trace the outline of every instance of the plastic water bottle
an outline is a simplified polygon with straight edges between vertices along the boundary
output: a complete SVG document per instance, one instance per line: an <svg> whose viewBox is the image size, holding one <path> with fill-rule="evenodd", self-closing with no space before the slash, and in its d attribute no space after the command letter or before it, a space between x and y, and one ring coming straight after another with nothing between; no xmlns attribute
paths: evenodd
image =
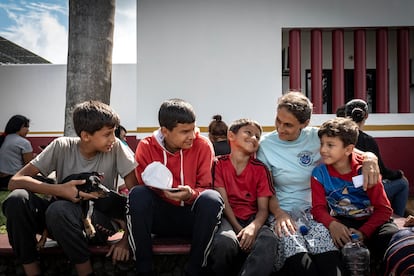
<svg viewBox="0 0 414 276"><path fill-rule="evenodd" d="M358 234L352 234L351 237L352 241L347 243L342 249L342 254L345 266L346 271L348 276L370 276L370 255L369 251L363 243L359 241L359 237Z"/></svg>
<svg viewBox="0 0 414 276"><path fill-rule="evenodd" d="M303 234L301 235L306 235L309 231L309 222L304 211L298 208L293 208L291 212L292 217L294 221L295 221L298 228L299 233Z"/></svg>

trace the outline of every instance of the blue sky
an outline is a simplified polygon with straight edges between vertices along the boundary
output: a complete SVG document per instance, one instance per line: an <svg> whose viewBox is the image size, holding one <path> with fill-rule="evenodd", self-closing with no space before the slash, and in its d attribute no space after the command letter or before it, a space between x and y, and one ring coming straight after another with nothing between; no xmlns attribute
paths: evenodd
<svg viewBox="0 0 414 276"><path fill-rule="evenodd" d="M68 6L69 0L43 0L35 1L13 0L1 0L0 5L0 35L50 61L57 64L65 64L67 60L68 15ZM115 28L114 33L113 63L136 63L136 0L116 0Z"/></svg>

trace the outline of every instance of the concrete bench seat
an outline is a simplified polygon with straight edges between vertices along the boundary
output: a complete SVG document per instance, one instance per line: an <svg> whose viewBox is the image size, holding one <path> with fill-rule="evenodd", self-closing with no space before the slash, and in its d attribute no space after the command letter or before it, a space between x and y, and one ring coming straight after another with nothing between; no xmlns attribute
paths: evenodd
<svg viewBox="0 0 414 276"><path fill-rule="evenodd" d="M157 255L184 255L190 253L190 241L182 238L168 238L154 237L153 242L153 253ZM122 237L122 233L119 232L109 238L107 245L93 245L89 246L90 251L92 255L106 255L109 250L111 242L118 240ZM9 243L7 234L0 234L0 256L13 256L14 253ZM63 254L62 250L53 240L48 240L45 247L41 250L41 254L48 255Z"/></svg>
<svg viewBox="0 0 414 276"><path fill-rule="evenodd" d="M154 237L153 242L153 253L156 255L184 255L189 253L191 245L189 240L182 238L174 238ZM119 232L109 238L107 245L92 245L89 247L92 255L106 255L110 247L111 242L118 240L122 237L122 233ZM9 243L7 234L0 234L0 256L10 256L15 255ZM63 254L62 250L57 244L53 244L53 240L46 247L41 250L41 254L49 255L54 254ZM397 224L400 229L404 229L403 225L406 218L393 215L394 222ZM53 246L48 246L51 244Z"/></svg>

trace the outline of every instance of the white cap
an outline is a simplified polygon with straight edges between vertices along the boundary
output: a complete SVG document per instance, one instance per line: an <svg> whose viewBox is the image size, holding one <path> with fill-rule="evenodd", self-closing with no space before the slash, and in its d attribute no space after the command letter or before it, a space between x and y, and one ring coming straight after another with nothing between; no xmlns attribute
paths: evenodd
<svg viewBox="0 0 414 276"><path fill-rule="evenodd" d="M168 189L172 188L173 178L171 171L164 165L160 162L158 161L154 161L147 166L141 175L143 182L148 186L154 187L160 189Z"/></svg>

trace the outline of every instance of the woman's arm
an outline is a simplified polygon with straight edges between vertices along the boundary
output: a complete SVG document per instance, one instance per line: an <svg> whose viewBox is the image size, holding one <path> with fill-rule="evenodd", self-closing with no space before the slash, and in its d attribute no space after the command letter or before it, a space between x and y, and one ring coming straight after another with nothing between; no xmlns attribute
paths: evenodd
<svg viewBox="0 0 414 276"><path fill-rule="evenodd" d="M276 221L274 228L275 233L280 237L284 235L294 234L296 231L293 220L292 219L289 214L282 210L280 207L277 197L274 195L270 198L269 203L269 210L271 214L275 217Z"/></svg>
<svg viewBox="0 0 414 276"><path fill-rule="evenodd" d="M380 170L378 164L378 158L374 153L370 152L363 152L355 148L354 147L354 151L362 155L364 159L363 158L362 165L362 172L364 180L363 187L364 191L376 185L380 180Z"/></svg>

